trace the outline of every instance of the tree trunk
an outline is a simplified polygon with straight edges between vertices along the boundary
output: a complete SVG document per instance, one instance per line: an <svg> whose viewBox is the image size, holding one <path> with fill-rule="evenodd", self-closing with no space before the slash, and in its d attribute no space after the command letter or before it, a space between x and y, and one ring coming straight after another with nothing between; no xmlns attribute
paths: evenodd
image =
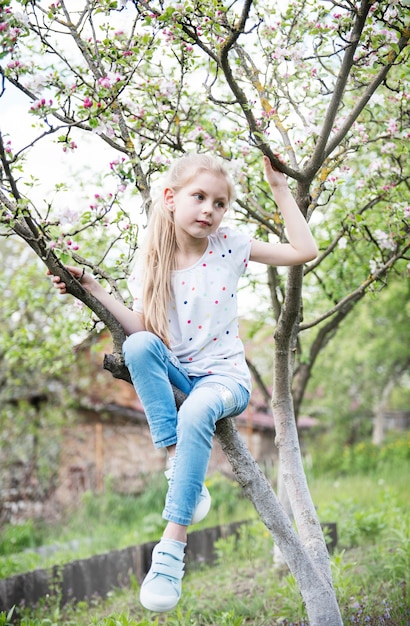
<svg viewBox="0 0 410 626"><path fill-rule="evenodd" d="M276 489L278 498L285 512L291 521L293 521L293 515L291 505L287 493L286 487L283 478L282 469L282 464L279 460L278 475L277 487ZM273 550L273 565L276 570L280 571L287 567L285 559L277 543L275 543Z"/></svg>
<svg viewBox="0 0 410 626"><path fill-rule="evenodd" d="M217 425L216 434L231 465L236 479L243 489L245 494L252 502L261 519L269 531L282 554L290 570L294 576L306 605L310 626L342 626L342 621L330 575L323 572L327 568L320 567L313 545L304 545L278 500L269 482L252 456L240 436L232 418L226 418L219 421Z"/></svg>
<svg viewBox="0 0 410 626"><path fill-rule="evenodd" d="M385 438L385 413L390 395L396 383L395 377L391 377L382 390L381 395L376 398L374 410L374 419L372 437L372 443L375 445L381 445Z"/></svg>
<svg viewBox="0 0 410 626"><path fill-rule="evenodd" d="M315 573L321 582L316 589L320 598L321 614L317 613L319 601L318 597L306 599L301 588L305 600L311 626L327 624L337 625L342 623L331 579L330 560L324 536L309 490L303 466L297 430L292 396L293 354L301 308L301 297L303 274L303 267L290 267L285 300L275 334L275 355L273 392L272 403L276 433L276 442L279 448L280 472L282 476L301 541L314 564ZM278 542L278 546L289 566L288 556Z"/></svg>

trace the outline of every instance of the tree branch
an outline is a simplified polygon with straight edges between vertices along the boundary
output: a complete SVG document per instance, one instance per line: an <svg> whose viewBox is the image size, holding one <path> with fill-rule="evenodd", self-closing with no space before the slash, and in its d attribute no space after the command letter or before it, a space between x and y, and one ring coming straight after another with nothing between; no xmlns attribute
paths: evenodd
<svg viewBox="0 0 410 626"><path fill-rule="evenodd" d="M407 243L394 254L391 255L387 261L364 281L353 291L340 300L337 304L321 316L309 323L300 325L299 330L302 331L312 328L337 313L345 307L348 306L351 300L360 299L365 293L369 286L381 278L397 261L399 259L404 257L406 253L410 248L410 243Z"/></svg>
<svg viewBox="0 0 410 626"><path fill-rule="evenodd" d="M241 17L236 28L232 32L222 45L219 60L220 65L224 73L227 82L230 88L243 112L248 123L249 130L255 144L261 151L264 155L268 156L275 168L289 176L297 180L303 180L303 176L299 171L289 167L279 160L270 147L262 138L260 129L257 124L250 105L245 93L241 88L235 79L229 61L229 52L235 45L244 28L252 2L251 0L247 0L244 5Z"/></svg>
<svg viewBox="0 0 410 626"><path fill-rule="evenodd" d="M326 159L342 141L353 124L365 107L379 86L382 84L391 68L395 63L400 52L408 45L409 39L409 35L407 32L406 35L402 35L398 43L399 51L398 53L392 48L388 56L391 60L381 69L373 81L369 85L360 99L347 117L344 123L340 129L329 142L324 152L324 156Z"/></svg>
<svg viewBox="0 0 410 626"><path fill-rule="evenodd" d="M359 9L357 10L356 17L351 33L350 44L346 49L331 100L328 107L320 135L313 154L305 169L305 173L311 180L323 163L326 145L333 126L336 115L342 101L342 97L353 64L354 54L357 48L372 2L369 0L362 0Z"/></svg>

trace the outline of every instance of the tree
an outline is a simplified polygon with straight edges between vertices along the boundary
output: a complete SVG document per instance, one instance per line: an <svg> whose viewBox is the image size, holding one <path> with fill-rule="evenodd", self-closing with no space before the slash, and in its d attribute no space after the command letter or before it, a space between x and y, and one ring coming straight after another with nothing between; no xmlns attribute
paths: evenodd
<svg viewBox="0 0 410 626"><path fill-rule="evenodd" d="M327 441L327 456L337 455L337 450L341 446L352 444L363 438L372 436L373 443L380 444L386 433L385 414L387 409L406 409L409 400L405 374L409 367L409 358L407 345L409 302L408 286L404 286L401 277L399 273L390 276L388 289L376 290L357 305L354 318L349 317L334 339L322 352L309 386L308 412L321 412L331 431ZM397 398L391 397L394 390ZM332 363L336 363L336 367L332 369Z"/></svg>
<svg viewBox="0 0 410 626"><path fill-rule="evenodd" d="M121 279L137 242L123 201L126 188L134 184L144 207L149 207L151 185L171 155L194 149L214 150L237 165L240 190L237 203L237 220L250 222L259 237L286 237L261 177L260 152L269 156L273 164L294 180L295 198L307 219L317 220L316 232L322 248L318 259L306 268L296 267L284 274L270 267L267 281L271 298L271 316L276 319L273 405L282 473L299 534L294 532L269 484L247 452L229 420L221 422L217 432L237 476L281 550L301 589L311 625L342 623L331 581L329 558L303 470L295 420L318 354L372 286L384 280L408 250L405 195L409 177L403 139L408 131L404 77L409 29L404 20L404 3L314 1L287 3L283 8L253 0L227 5L219 0L208 3L136 0L132 3L92 0L74 7L63 0L44 8L39 2L1 2L3 61L0 69L6 89L12 86L26 94L39 135L24 148L16 151L3 128L0 155L4 171L1 195L3 234L20 236L54 273L63 277L70 291L105 323L114 338L114 353L105 363L115 376L126 377L120 351L124 336L115 319L66 272L62 264L69 258L91 268L121 298ZM66 152L76 151L82 135L93 131L118 154L111 162L111 176L118 178L116 188L99 196L63 230L52 204L33 203L33 192L21 193L24 176L23 159L38 141L51 136ZM85 259L80 245L93 231L99 253ZM302 319L302 285L304 281L306 298L318 303L307 322ZM121 258L113 253L104 229L108 219L112 224Z"/></svg>

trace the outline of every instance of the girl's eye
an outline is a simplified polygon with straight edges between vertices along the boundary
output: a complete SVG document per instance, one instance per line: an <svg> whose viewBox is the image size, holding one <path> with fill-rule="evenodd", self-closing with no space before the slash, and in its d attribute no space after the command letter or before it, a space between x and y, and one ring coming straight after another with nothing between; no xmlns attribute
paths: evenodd
<svg viewBox="0 0 410 626"><path fill-rule="evenodd" d="M225 203L222 201L216 203L217 208L222 209L226 208L225 207Z"/></svg>
<svg viewBox="0 0 410 626"><path fill-rule="evenodd" d="M194 199L195 198L199 200L203 200L203 195L200 193L195 193L194 195Z"/></svg>

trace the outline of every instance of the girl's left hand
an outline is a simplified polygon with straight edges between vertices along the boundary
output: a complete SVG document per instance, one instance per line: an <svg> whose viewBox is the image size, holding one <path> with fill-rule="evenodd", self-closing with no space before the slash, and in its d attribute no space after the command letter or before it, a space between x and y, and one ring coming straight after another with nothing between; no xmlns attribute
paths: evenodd
<svg viewBox="0 0 410 626"><path fill-rule="evenodd" d="M90 291L93 285L96 282L94 278L88 274L85 273L84 268L72 266L66 266L66 269L70 272L73 277L77 279L86 290ZM66 284L61 278L51 273L50 270L47 270L46 274L51 277L52 282L54 287L58 290L60 294L67 294Z"/></svg>

